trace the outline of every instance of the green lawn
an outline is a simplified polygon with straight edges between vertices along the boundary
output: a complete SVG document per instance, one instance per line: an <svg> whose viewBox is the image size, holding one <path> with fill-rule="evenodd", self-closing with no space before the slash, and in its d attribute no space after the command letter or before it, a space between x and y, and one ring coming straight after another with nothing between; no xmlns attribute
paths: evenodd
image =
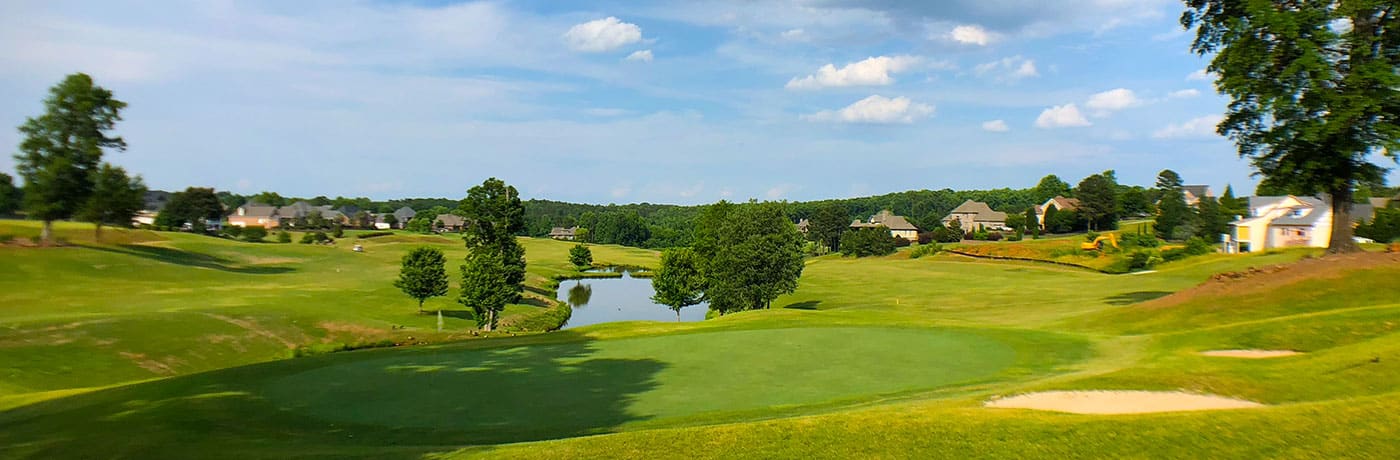
<svg viewBox="0 0 1400 460"><path fill-rule="evenodd" d="M399 254L416 244L440 244L455 261L464 254L459 241L437 236L401 235L364 239L365 253L349 252L350 237L336 247L239 243L180 234L123 235L145 242L44 249L1 247L0 373L0 457L595 458L1059 458L1072 457L1387 458L1400 456L1400 302L1400 257L1375 255L1361 263L1307 260L1321 268L1196 287L1216 273L1286 263L1317 254L1316 250L1202 256L1162 265L1152 274L1114 275L1031 262L990 261L950 255L853 259L829 256L808 260L798 292L778 299L771 310L737 313L698 323L636 322L603 324L551 333L476 340L465 334L471 320L449 314L449 334L432 333L437 317L415 315L412 302L388 286ZM1096 417L981 407L987 398L1035 391L1075 389L1183 390L1249 399L1269 405L1263 409ZM283 359L290 344L340 342L382 333L412 335L433 345ZM525 239L532 293L548 296L551 279L572 272L565 259L570 243ZM1199 351L1229 348L1292 349L1305 354L1263 361L1205 357ZM654 251L594 246L596 262L654 267ZM511 306L518 318L541 311L540 305ZM459 311L448 298L429 305Z"/></svg>

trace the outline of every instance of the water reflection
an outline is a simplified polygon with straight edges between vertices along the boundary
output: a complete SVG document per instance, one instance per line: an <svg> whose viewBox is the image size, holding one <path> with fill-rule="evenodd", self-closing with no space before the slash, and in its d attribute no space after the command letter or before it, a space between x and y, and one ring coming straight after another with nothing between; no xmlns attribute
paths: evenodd
<svg viewBox="0 0 1400 460"><path fill-rule="evenodd" d="M592 296L592 285L578 282L572 287L568 289L567 302L573 309L577 310L588 305Z"/></svg>
<svg viewBox="0 0 1400 460"><path fill-rule="evenodd" d="M677 321L676 313L665 306L657 304L650 299L654 292L649 278L633 278L630 272L622 271L623 276L618 278L582 279L562 282L556 294L557 298L568 303L573 309L573 313L564 329L599 323L636 320ZM702 304L684 308L679 318L683 321L703 321L708 306Z"/></svg>

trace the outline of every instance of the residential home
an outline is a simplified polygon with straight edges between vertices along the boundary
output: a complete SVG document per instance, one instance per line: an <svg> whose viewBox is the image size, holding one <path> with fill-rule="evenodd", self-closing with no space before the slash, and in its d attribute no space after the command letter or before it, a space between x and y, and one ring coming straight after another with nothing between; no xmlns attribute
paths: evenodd
<svg viewBox="0 0 1400 460"><path fill-rule="evenodd" d="M1248 197L1248 215L1231 223L1230 233L1224 235L1223 245L1226 252L1247 252L1288 247L1327 247L1331 234L1334 213L1326 197L1301 197L1289 195L1269 197ZM1351 216L1353 225L1370 220L1374 215L1374 207L1370 204L1353 205Z"/></svg>
<svg viewBox="0 0 1400 460"><path fill-rule="evenodd" d="M150 226L154 225L158 214L156 211L145 210L141 210L134 215L132 221L133 225L142 226L140 225Z"/></svg>
<svg viewBox="0 0 1400 460"><path fill-rule="evenodd" d="M376 215L373 223L373 227L378 230L387 230L397 228L396 224L392 225L386 221L388 217L394 216L392 213L381 213Z"/></svg>
<svg viewBox="0 0 1400 460"><path fill-rule="evenodd" d="M916 241L919 229L908 221L905 217L896 215L886 209L871 217L866 223L859 220L853 221L849 228L872 228L882 226L888 228L892 236L897 236L909 241Z"/></svg>
<svg viewBox="0 0 1400 460"><path fill-rule="evenodd" d="M810 224L809 220L804 218L799 220L796 224L798 231L804 234L808 233L810 228Z"/></svg>
<svg viewBox="0 0 1400 460"><path fill-rule="evenodd" d="M550 238L557 240L561 240L572 241L576 239L578 227L569 227L571 228L560 227L553 227L549 235Z"/></svg>
<svg viewBox="0 0 1400 460"><path fill-rule="evenodd" d="M416 211L406 206L394 211L393 214L397 221L397 228L401 229L406 227L407 223L415 217L416 217Z"/></svg>
<svg viewBox="0 0 1400 460"><path fill-rule="evenodd" d="M969 233L975 231L979 228L990 230L1007 230L1005 223L1007 217L1006 213L992 210L986 203L974 201L969 199L950 212L942 221L945 226L951 225L955 220L964 233Z"/></svg>
<svg viewBox="0 0 1400 460"><path fill-rule="evenodd" d="M435 217L433 227L439 232L461 232L465 227L465 219L460 216L452 214L441 214Z"/></svg>
<svg viewBox="0 0 1400 460"><path fill-rule="evenodd" d="M1077 198L1066 198L1058 195L1046 201L1044 204L1034 207L1038 223L1042 229L1045 227L1045 215L1049 208L1055 208L1057 212L1066 211L1074 211L1078 209L1080 202Z"/></svg>
<svg viewBox="0 0 1400 460"><path fill-rule="evenodd" d="M246 227L255 226L267 228L275 228L281 226L281 217L278 212L279 208L267 205L250 202L236 208L232 214L227 217L229 225L241 227Z"/></svg>
<svg viewBox="0 0 1400 460"><path fill-rule="evenodd" d="M1202 198L1214 197L1213 193L1208 185L1183 185L1182 189L1186 204L1189 206L1197 206Z"/></svg>

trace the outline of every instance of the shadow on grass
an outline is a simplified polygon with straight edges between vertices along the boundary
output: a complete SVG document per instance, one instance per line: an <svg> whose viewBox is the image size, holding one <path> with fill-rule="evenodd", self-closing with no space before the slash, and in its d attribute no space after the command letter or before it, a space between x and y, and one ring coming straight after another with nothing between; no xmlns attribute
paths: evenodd
<svg viewBox="0 0 1400 460"><path fill-rule="evenodd" d="M555 294L554 290L547 289L540 287L527 284L525 287L526 291L540 295L552 298Z"/></svg>
<svg viewBox="0 0 1400 460"><path fill-rule="evenodd" d="M1172 294L1172 292L1164 291L1139 291L1115 295L1104 298L1105 302L1111 305L1120 306L1124 306L1157 299Z"/></svg>
<svg viewBox="0 0 1400 460"><path fill-rule="evenodd" d="M822 303L819 299L815 301L807 301L790 304L782 308L788 309L809 310L818 310L817 306Z"/></svg>
<svg viewBox="0 0 1400 460"><path fill-rule="evenodd" d="M445 309L440 311L443 317L469 320L476 320L475 312L469 309L457 310L445 310Z"/></svg>
<svg viewBox="0 0 1400 460"><path fill-rule="evenodd" d="M67 397L0 412L0 447L0 454L44 458L100 458L128 455L149 458L237 458L284 455L290 452L319 457L416 458L441 447L545 440L609 432L622 424L651 418L631 408L639 396L658 387L657 375L669 365L650 358L623 359L610 356L581 334L564 331L545 335L492 340L500 348L472 349L451 346L414 349L349 352L254 365L131 385ZM199 443L175 443L170 439L200 439Z"/></svg>
<svg viewBox="0 0 1400 460"><path fill-rule="evenodd" d="M296 270L290 267L274 266L245 266L236 264L232 260L214 255L190 252L177 249L157 246L133 245L105 246L85 245L86 248L108 252L145 258L165 263L224 271L228 272L248 274L282 274Z"/></svg>

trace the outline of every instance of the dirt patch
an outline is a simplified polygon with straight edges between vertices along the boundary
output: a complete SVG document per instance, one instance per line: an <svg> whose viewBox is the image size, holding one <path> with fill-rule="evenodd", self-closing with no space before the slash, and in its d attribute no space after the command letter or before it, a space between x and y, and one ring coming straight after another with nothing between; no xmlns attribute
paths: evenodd
<svg viewBox="0 0 1400 460"><path fill-rule="evenodd" d="M204 313L206 316L226 322L240 327L255 335L261 336L279 342L290 349L297 347L296 343L284 337L280 336L261 326L254 321L246 319L241 319L210 313Z"/></svg>
<svg viewBox="0 0 1400 460"><path fill-rule="evenodd" d="M145 354L129 352L119 352L120 355L134 362L136 365L153 373L161 375L173 375L177 373L174 369L167 364L153 359L147 359Z"/></svg>
<svg viewBox="0 0 1400 460"><path fill-rule="evenodd" d="M1347 272L1386 266L1400 266L1400 253L1356 253L1304 259L1294 263L1261 267L1253 267L1240 271L1215 274L1207 282L1162 298L1141 304L1143 308L1166 308L1176 306L1200 297L1241 296L1259 292L1273 291L1285 286L1308 280L1335 279L1345 276Z"/></svg>
<svg viewBox="0 0 1400 460"><path fill-rule="evenodd" d="M1213 350L1200 352L1201 355L1215 357L1243 358L1244 359L1262 359L1292 356L1303 354L1300 352L1289 350L1266 350L1244 349L1236 349L1232 350Z"/></svg>
<svg viewBox="0 0 1400 460"><path fill-rule="evenodd" d="M1130 414L1253 408L1264 406L1255 402L1218 396L1182 392L1138 391L1052 391L1027 394L990 400L984 406L992 408L1015 408L1084 414Z"/></svg>
<svg viewBox="0 0 1400 460"><path fill-rule="evenodd" d="M385 334L385 330L358 324L338 322L319 322L317 327L327 331L329 333L348 334L359 337L379 336Z"/></svg>

